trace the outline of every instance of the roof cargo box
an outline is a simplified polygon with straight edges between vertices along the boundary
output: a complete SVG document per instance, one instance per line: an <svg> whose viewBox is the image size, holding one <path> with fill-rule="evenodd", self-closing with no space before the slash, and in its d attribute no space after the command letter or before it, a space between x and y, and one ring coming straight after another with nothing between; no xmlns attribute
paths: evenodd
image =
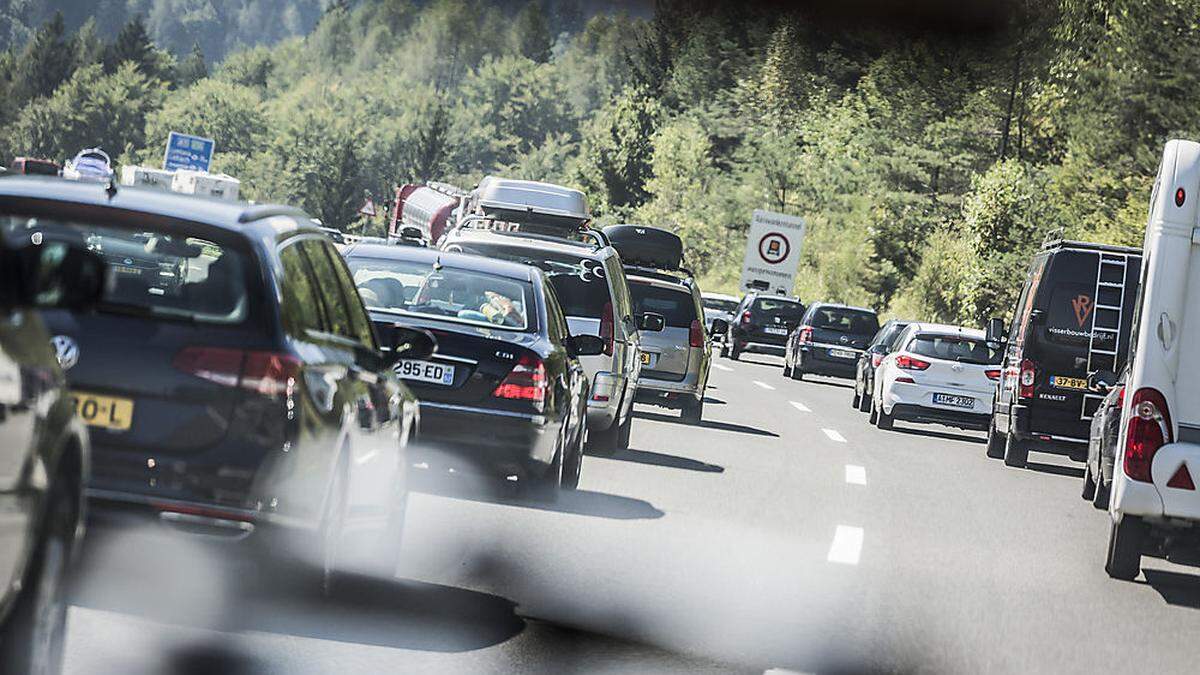
<svg viewBox="0 0 1200 675"><path fill-rule="evenodd" d="M175 174L175 170L166 170L147 167L126 165L121 167L121 184L128 186L138 186L154 188L166 191L171 191Z"/></svg>
<svg viewBox="0 0 1200 675"><path fill-rule="evenodd" d="M564 227L575 229L587 223L591 218L586 200L582 192L554 184L531 181L508 179L489 176L484 178L473 192L471 200L472 211L500 221Z"/></svg>
<svg viewBox="0 0 1200 675"><path fill-rule="evenodd" d="M610 243L619 253L624 264L674 271L682 267L682 241L676 234L659 228L630 224L606 226L603 230Z"/></svg>
<svg viewBox="0 0 1200 675"><path fill-rule="evenodd" d="M233 201L238 199L240 183L237 179L227 175L180 169L175 172L172 184L172 190L178 193L218 198Z"/></svg>

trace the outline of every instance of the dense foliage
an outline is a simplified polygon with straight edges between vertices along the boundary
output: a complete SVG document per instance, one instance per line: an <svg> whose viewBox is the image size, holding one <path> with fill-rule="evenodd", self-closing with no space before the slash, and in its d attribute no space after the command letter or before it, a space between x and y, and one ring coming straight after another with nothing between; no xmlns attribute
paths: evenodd
<svg viewBox="0 0 1200 675"><path fill-rule="evenodd" d="M601 221L641 221L678 230L705 288L734 287L750 212L763 207L805 216L809 224L797 290L803 298L856 302L904 315L973 322L1009 307L1028 257L1049 230L1061 229L1070 237L1137 244L1157 158L1166 138L1200 133L1192 103L1200 98L1200 3L1183 0L1013 0L992 18L970 25L851 25L822 16L756 5L659 0L651 18L590 11L591 2L486 3L479 0L362 0L358 2L130 0L122 8L219 8L220 45L195 38L196 10L130 16L121 28L51 16L22 40L10 20L13 49L0 55L0 153L68 157L82 146L100 144L124 162L157 163L169 129L212 136L219 144L215 168L240 177L247 197L296 202L335 227L379 229L381 221L361 222L355 213L366 193L385 199L396 182L437 179L469 185L488 172L562 182L585 188ZM299 18L268 28L220 13L234 7Z"/></svg>

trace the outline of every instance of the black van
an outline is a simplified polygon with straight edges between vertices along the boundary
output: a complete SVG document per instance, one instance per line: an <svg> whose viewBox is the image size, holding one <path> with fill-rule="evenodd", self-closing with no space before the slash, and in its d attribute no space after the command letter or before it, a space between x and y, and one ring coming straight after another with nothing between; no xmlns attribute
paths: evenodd
<svg viewBox="0 0 1200 675"><path fill-rule="evenodd" d="M1007 339L988 437L987 456L1003 459L1008 466L1025 467L1030 450L1063 454L1082 460L1086 456L1090 421L1104 395L1087 390L1088 374L1099 371L1119 372L1123 367L1128 349L1142 261L1140 249L1054 239L1049 239L1033 258L1023 288L1016 305ZM988 341L1005 342L1003 320L993 318L988 325Z"/></svg>

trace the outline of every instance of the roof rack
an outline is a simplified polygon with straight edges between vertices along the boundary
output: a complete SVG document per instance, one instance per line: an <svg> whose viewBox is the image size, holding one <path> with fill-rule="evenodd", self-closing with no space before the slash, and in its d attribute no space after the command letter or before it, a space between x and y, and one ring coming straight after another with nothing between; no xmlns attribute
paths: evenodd
<svg viewBox="0 0 1200 675"><path fill-rule="evenodd" d="M1042 243L1041 251L1057 248L1065 248L1108 252L1125 254L1142 253L1140 248L1064 239L1062 228L1050 232Z"/></svg>
<svg viewBox="0 0 1200 675"><path fill-rule="evenodd" d="M624 269L628 272L634 275L663 280L672 281L682 281L690 279L694 279L695 275L692 271L685 267L680 267L676 270L671 271L638 265L623 265ZM681 272L683 276L679 276Z"/></svg>
<svg viewBox="0 0 1200 675"><path fill-rule="evenodd" d="M449 183L436 181L426 181L426 187L445 195L456 198L461 198L470 195L469 191Z"/></svg>

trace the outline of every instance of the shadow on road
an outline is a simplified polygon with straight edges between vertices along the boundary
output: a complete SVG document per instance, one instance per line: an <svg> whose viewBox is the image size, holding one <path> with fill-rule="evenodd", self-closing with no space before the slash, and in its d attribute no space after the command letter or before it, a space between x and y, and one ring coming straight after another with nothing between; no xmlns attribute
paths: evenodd
<svg viewBox="0 0 1200 675"><path fill-rule="evenodd" d="M894 426L894 431L910 435L921 436L975 444L982 444L986 442L986 439L982 437L971 436L960 433L950 432L921 427L901 426Z"/></svg>
<svg viewBox="0 0 1200 675"><path fill-rule="evenodd" d="M724 473L724 467L684 457L649 451L629 449L613 454L610 459L664 467L711 473Z"/></svg>
<svg viewBox="0 0 1200 675"><path fill-rule="evenodd" d="M817 384L831 387L847 389L854 389L853 383L844 380L821 376L805 375L803 382Z"/></svg>
<svg viewBox="0 0 1200 675"><path fill-rule="evenodd" d="M1143 573L1146 579L1145 583L1158 592L1167 603L1173 605L1200 609L1200 577L1171 571L1144 569Z"/></svg>
<svg viewBox="0 0 1200 675"><path fill-rule="evenodd" d="M439 474L426 476L415 475L412 479L411 490L448 497L515 507L621 520L652 519L662 518L665 513L644 500L588 490L561 490L556 502L541 502L526 498L516 493L513 485L499 480L479 481L464 476L460 477Z"/></svg>
<svg viewBox="0 0 1200 675"><path fill-rule="evenodd" d="M635 411L635 416L639 418L677 424L684 424L688 426L771 437L779 438L779 435L773 432L743 425L733 423L704 420L700 423L695 425L688 424L676 416L642 411Z"/></svg>
<svg viewBox="0 0 1200 675"><path fill-rule="evenodd" d="M703 401L707 404L725 405L726 401L713 397L709 396L705 396Z"/></svg>
<svg viewBox="0 0 1200 675"><path fill-rule="evenodd" d="M1048 464L1030 461L1026 463L1026 468L1032 471L1054 475L1067 476L1077 478L1083 478L1085 472L1083 468L1053 464Z"/></svg>
<svg viewBox="0 0 1200 675"><path fill-rule="evenodd" d="M738 362L753 365L769 367L775 369L780 369L782 365L782 352L776 358L780 360L768 360L772 355L762 354L764 355L755 355L759 358L752 358L748 355L743 353Z"/></svg>

